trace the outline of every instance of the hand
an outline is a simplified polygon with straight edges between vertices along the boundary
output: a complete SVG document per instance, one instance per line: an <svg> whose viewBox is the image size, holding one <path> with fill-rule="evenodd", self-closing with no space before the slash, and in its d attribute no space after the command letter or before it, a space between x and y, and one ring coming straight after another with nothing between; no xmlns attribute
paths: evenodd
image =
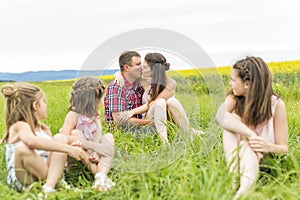
<svg viewBox="0 0 300 200"><path fill-rule="evenodd" d="M86 150L86 149L85 145L82 144L80 140L76 140L69 145L74 146L80 147L85 150Z"/></svg>
<svg viewBox="0 0 300 200"><path fill-rule="evenodd" d="M132 115L130 111L123 111L125 112L121 112L118 117L117 119L117 123L120 124L127 124L129 119L133 116Z"/></svg>
<svg viewBox="0 0 300 200"><path fill-rule="evenodd" d="M256 152L267 153L271 152L271 143L268 142L263 139L262 137L258 136L251 136L253 137L249 137L249 144L252 149Z"/></svg>
<svg viewBox="0 0 300 200"><path fill-rule="evenodd" d="M124 80L120 71L116 71L118 72L115 72L114 77L114 82L121 86L122 88L124 85Z"/></svg>
<svg viewBox="0 0 300 200"><path fill-rule="evenodd" d="M84 159L86 155L85 156L85 151L80 147L74 146L70 146L70 148L68 152L66 153L70 156L76 159L77 160L82 160Z"/></svg>
<svg viewBox="0 0 300 200"><path fill-rule="evenodd" d="M92 152L89 156L89 160L93 163L98 164L100 160L100 158L99 154L95 153L97 152Z"/></svg>

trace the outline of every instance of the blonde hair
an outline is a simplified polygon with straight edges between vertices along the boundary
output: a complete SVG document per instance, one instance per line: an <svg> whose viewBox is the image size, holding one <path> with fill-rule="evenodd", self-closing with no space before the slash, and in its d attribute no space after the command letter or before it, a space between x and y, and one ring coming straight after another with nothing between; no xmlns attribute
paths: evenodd
<svg viewBox="0 0 300 200"><path fill-rule="evenodd" d="M72 88L69 111L73 111L80 114L85 115L89 117L96 116L97 114L95 104L96 106L96 100L100 101L104 94L105 88L103 84L98 78L94 77L86 77L77 80L72 87Z"/></svg>
<svg viewBox="0 0 300 200"><path fill-rule="evenodd" d="M35 129L38 125L38 121L34 113L35 111L33 107L33 103L39 101L44 95L43 91L39 88L33 85L25 83L19 83L14 85L9 84L5 85L1 88L1 92L6 99L6 131L3 137L0 141L0 143L7 141L9 134L9 130L11 126L15 123L19 121L23 121L29 124L34 134Z"/></svg>

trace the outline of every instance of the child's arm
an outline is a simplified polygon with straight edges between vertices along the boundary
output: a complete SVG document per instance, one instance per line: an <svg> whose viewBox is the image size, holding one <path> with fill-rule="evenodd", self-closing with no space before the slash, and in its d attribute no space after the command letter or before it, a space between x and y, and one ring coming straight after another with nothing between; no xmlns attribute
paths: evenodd
<svg viewBox="0 0 300 200"><path fill-rule="evenodd" d="M220 125L225 129L233 133L236 133L246 137L257 136L257 134L251 129L244 124L238 116L232 113L236 103L235 98L234 100L233 96L227 96L225 101L219 108L216 115L216 118Z"/></svg>
<svg viewBox="0 0 300 200"><path fill-rule="evenodd" d="M11 127L10 132L11 132L17 135L19 140L20 140L31 149L38 149L47 151L58 152L66 153L70 156L73 157L78 160L85 158L85 154L81 147L75 147L65 144L52 140L47 139L40 137L35 136L30 127L26 122L25 122L20 121L16 123Z"/></svg>
<svg viewBox="0 0 300 200"><path fill-rule="evenodd" d="M102 126L100 118L100 116L95 118L95 122L97 129L96 135L95 133L94 136L93 141L97 143L99 143L101 141L102 137Z"/></svg>
<svg viewBox="0 0 300 200"><path fill-rule="evenodd" d="M75 129L78 119L78 117L77 113L76 113L72 111L71 111L66 115L64 123L61 129L60 128L60 133L67 135L70 135L73 129Z"/></svg>
<svg viewBox="0 0 300 200"><path fill-rule="evenodd" d="M276 107L273 120L274 124L274 134L275 144L269 142L258 136L250 137L249 142L250 145L253 150L258 152L269 153L274 153L281 154L279 153L287 154L288 152L288 127L286 109L283 101L280 99L277 104Z"/></svg>

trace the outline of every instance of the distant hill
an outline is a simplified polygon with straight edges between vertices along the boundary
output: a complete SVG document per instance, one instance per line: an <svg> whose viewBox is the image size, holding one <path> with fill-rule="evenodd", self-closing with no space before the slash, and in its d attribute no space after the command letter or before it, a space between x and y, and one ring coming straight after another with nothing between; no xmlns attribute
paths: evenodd
<svg viewBox="0 0 300 200"><path fill-rule="evenodd" d="M109 75L114 74L114 73L119 70L115 69L117 70L71 70L51 71L32 71L21 73L4 73L0 72L0 82L8 81L25 82L36 82L52 80L62 80L75 78L89 76L94 76Z"/></svg>

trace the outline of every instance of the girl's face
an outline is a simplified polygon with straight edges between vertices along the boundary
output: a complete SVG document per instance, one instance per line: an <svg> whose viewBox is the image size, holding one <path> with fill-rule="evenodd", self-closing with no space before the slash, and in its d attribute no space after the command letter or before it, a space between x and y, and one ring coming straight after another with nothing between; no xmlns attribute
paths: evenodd
<svg viewBox="0 0 300 200"><path fill-rule="evenodd" d="M104 99L100 98L102 99L97 99L96 97L95 102L95 107L96 115L100 115L100 109L102 104L102 100Z"/></svg>
<svg viewBox="0 0 300 200"><path fill-rule="evenodd" d="M35 102L34 105L35 110L36 114L36 118L39 120L43 120L47 118L47 108L46 99L44 95L43 95L38 102Z"/></svg>
<svg viewBox="0 0 300 200"><path fill-rule="evenodd" d="M147 78L151 77L150 78L152 77L152 72L150 67L146 61L144 59L143 66L143 77Z"/></svg>
<svg viewBox="0 0 300 200"><path fill-rule="evenodd" d="M229 84L230 84L232 90L234 95L237 96L245 96L246 93L248 89L248 81L242 81L242 80L238 75L238 70L234 69L233 68L231 75L231 80Z"/></svg>

